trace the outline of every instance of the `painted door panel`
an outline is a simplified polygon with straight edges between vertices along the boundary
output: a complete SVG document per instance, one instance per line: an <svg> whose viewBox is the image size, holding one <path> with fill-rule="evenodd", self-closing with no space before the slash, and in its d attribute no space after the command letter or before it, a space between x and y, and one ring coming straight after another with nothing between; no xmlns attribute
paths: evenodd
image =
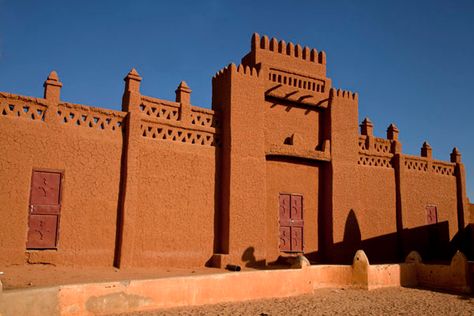
<svg viewBox="0 0 474 316"><path fill-rule="evenodd" d="M280 227L280 250L283 251L291 251L291 232L290 227Z"/></svg>
<svg viewBox="0 0 474 316"><path fill-rule="evenodd" d="M29 219L29 223L26 247L29 249L53 249L57 247L61 203L61 182L62 176L60 172L33 171L30 196Z"/></svg>
<svg viewBox="0 0 474 316"><path fill-rule="evenodd" d="M57 215L30 215L29 221L28 242L28 248L54 248L56 244L58 217Z"/></svg>
<svg viewBox="0 0 474 316"><path fill-rule="evenodd" d="M290 252L303 252L303 229L304 225L303 214L303 195L280 194L279 199L279 215L280 237L280 242L279 247L281 251Z"/></svg>

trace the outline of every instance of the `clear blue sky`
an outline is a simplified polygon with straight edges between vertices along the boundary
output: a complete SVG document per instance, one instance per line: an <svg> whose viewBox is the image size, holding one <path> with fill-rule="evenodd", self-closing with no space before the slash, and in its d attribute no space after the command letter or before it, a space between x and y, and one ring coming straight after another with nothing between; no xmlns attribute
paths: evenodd
<svg viewBox="0 0 474 316"><path fill-rule="evenodd" d="M467 169L468 196L474 201L474 1L217 1L42 1L0 0L0 91L36 96L42 96L42 84L50 70L57 70L63 84L62 99L72 102L119 109L123 87L123 78L132 66L143 76L142 89L143 94L173 100L175 87L184 79L193 90L192 103L209 108L211 97L211 76L229 62L237 62L249 51L251 33L256 32L326 51L328 72L334 86L359 92L360 121L367 115L374 122L376 136L384 136L386 128L393 121L399 128L404 152L417 155L424 140L432 145L434 158L447 160L454 145L460 149Z"/></svg>

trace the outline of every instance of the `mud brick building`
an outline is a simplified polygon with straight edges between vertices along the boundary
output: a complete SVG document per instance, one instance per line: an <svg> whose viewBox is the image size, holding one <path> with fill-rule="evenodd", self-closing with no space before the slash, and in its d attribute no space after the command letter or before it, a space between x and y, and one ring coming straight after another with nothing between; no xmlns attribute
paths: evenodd
<svg viewBox="0 0 474 316"><path fill-rule="evenodd" d="M51 263L59 265L132 266L222 266L228 263L250 266L275 262L279 256L303 253L313 262L350 262L357 249L364 249L372 262L400 261L410 250L418 250L424 258L450 258L461 234L469 223L464 169L458 149L453 149L449 161L433 160L429 144L423 144L420 157L403 154L396 125L389 125L386 137L373 136L373 124L366 118L359 126L357 94L334 88L326 74L326 54L315 50L254 34L250 51L238 65L231 64L212 77L212 110L191 105L191 88L183 81L177 88L175 102L143 95L140 89L141 76L134 69L126 76L121 112L66 102L60 99L61 81L53 71L44 83L44 99L0 92L0 264Z"/></svg>

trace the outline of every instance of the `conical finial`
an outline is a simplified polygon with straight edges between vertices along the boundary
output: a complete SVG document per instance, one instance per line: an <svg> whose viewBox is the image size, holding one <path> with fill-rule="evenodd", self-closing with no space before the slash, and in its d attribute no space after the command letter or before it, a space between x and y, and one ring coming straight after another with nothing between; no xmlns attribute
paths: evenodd
<svg viewBox="0 0 474 316"><path fill-rule="evenodd" d="M361 134L364 135L369 136L373 136L373 125L369 118L367 116L362 122L360 125L361 130Z"/></svg>
<svg viewBox="0 0 474 316"><path fill-rule="evenodd" d="M451 162L457 163L461 163L461 154L457 147L454 147L451 154L450 153L450 158Z"/></svg>
<svg viewBox="0 0 474 316"><path fill-rule="evenodd" d="M189 87L185 81L181 81L176 90L175 89L176 97L176 102L188 104L190 104L190 95L192 91Z"/></svg>
<svg viewBox="0 0 474 316"><path fill-rule="evenodd" d="M59 82L59 78L57 72L53 70L54 71L51 71L47 79L48 80L55 81Z"/></svg>
<svg viewBox="0 0 474 316"><path fill-rule="evenodd" d="M140 88L140 83L142 80L142 78L136 70L135 68L132 68L125 78L123 79L126 83L125 87L125 91L128 91L139 92Z"/></svg>
<svg viewBox="0 0 474 316"><path fill-rule="evenodd" d="M136 80L141 81L142 79L142 78L139 74L135 68L132 68L124 79L125 80L127 80L127 78Z"/></svg>
<svg viewBox="0 0 474 316"><path fill-rule="evenodd" d="M422 146L421 151L421 156L424 157L431 158L432 156L432 148L428 142L426 141L425 141Z"/></svg>
<svg viewBox="0 0 474 316"><path fill-rule="evenodd" d="M185 81L181 81L178 87L178 91L180 89L190 89L189 87Z"/></svg>
<svg viewBox="0 0 474 316"><path fill-rule="evenodd" d="M387 139L392 140L398 140L398 137L399 131L395 124L391 123L387 129Z"/></svg>
<svg viewBox="0 0 474 316"><path fill-rule="evenodd" d="M57 72L53 70L54 71L51 71L43 85L44 89L44 98L51 101L58 102L59 102L60 98L60 92L62 85L62 84L59 80L59 78Z"/></svg>

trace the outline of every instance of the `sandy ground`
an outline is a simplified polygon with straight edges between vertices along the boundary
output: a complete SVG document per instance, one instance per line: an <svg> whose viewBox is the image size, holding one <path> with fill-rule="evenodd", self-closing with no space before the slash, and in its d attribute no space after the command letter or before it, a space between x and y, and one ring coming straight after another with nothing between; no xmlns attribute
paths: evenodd
<svg viewBox="0 0 474 316"><path fill-rule="evenodd" d="M4 290L23 288L40 287L71 284L115 281L137 279L150 279L175 276L180 276L200 274L219 273L225 272L227 270L212 268L179 269L152 268L116 269L112 267L87 267L83 268L77 267L58 267L51 265L34 264L36 265L24 265L0 266L0 272L4 272L0 276Z"/></svg>
<svg viewBox="0 0 474 316"><path fill-rule="evenodd" d="M288 298L250 301L238 303L230 303L192 307L177 308L147 312L120 314L121 316L188 315L254 315L258 316L275 315L441 315L445 316L462 315L474 315L474 297L468 296L435 292L426 290L403 288L388 288L369 291L349 289L324 289L316 290L314 294Z"/></svg>

